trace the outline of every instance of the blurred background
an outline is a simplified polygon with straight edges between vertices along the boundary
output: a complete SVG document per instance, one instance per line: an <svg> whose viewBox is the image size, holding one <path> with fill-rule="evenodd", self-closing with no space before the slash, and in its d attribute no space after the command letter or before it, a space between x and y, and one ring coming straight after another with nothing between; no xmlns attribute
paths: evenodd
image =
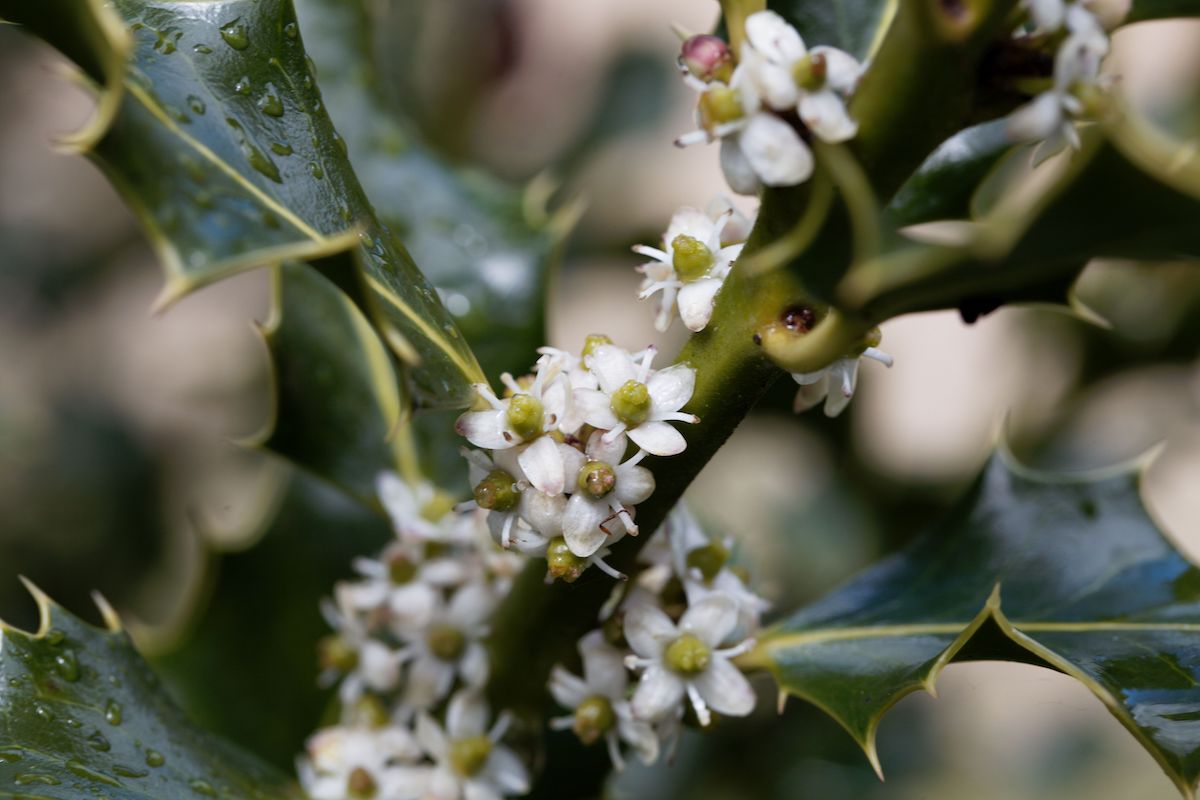
<svg viewBox="0 0 1200 800"><path fill-rule="evenodd" d="M197 719L287 768L327 702L316 686L313 644L324 631L316 603L347 570L351 556L377 549L389 536L387 524L274 458L234 444L261 427L267 415L266 353L250 322L267 316L267 276L250 272L198 292L158 316L150 313L161 275L134 219L96 169L80 157L55 153L52 141L87 120L93 101L64 77L58 55L14 29L0 26L0 618L33 626L35 608L16 578L24 574L72 611L96 618L88 593L97 588L118 608L174 693ZM1110 330L1046 309L1002 309L967 327L954 313L920 314L885 324L883 347L897 358L892 371L865 365L857 398L839 420L789 414L793 385L784 379L701 476L689 495L710 528L737 537L740 559L782 611L814 598L884 553L901 546L954 501L982 464L1003 425L1020 456L1037 465L1076 469L1111 464L1165 443L1143 481L1147 505L1188 555L1200 558L1200 273L1188 265L1091 264L1077 288L1079 299L1112 324ZM713 27L718 8L707 0L564 2L560 0L397 0L386 7L384 34L403 30L403 46L387 48L386 91L444 157L521 182L548 175L588 204L554 282L549 311L551 344L577 350L587 332L606 331L631 349L655 342L671 353L683 339L653 332L650 308L633 300L639 279L629 245L656 242L675 207L704 204L724 188L713 149L671 147L672 137L690 128L693 96L674 76L675 24L696 33ZM881 724L879 747L888 780L880 783L849 737L815 710L795 701L779 719L767 686L757 715L708 737L688 736L674 766L627 772L617 790L629 798L865 798L869 800L1167 798L1177 795L1153 761L1080 685L1047 670L1008 664L951 665L940 681L940 698L909 696ZM1200 25L1175 22L1140 25L1118 33L1110 66L1134 100L1158 114L1195 95L1200 82Z"/></svg>

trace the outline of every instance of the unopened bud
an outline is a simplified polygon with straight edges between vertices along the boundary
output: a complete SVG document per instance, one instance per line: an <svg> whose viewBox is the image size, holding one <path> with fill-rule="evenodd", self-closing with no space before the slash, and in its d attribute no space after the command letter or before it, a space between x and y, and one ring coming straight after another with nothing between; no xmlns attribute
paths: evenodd
<svg viewBox="0 0 1200 800"><path fill-rule="evenodd" d="M668 667L677 672L686 675L693 675L704 671L708 666L710 659L710 649L706 644L693 634L685 633L669 644L664 652L664 662Z"/></svg>
<svg viewBox="0 0 1200 800"><path fill-rule="evenodd" d="M713 252L702 242L694 237L684 234L679 234L670 243L672 251L672 265L675 271L684 282L690 282L704 277L714 262Z"/></svg>
<svg viewBox="0 0 1200 800"><path fill-rule="evenodd" d="M609 464L598 461L589 461L580 469L577 479L577 485L585 493L595 499L600 499L610 493L615 486L616 480L615 472Z"/></svg>
<svg viewBox="0 0 1200 800"><path fill-rule="evenodd" d="M704 92L699 99L699 109L701 126L711 133L717 126L740 119L744 114L741 98L737 90L722 86L716 86Z"/></svg>
<svg viewBox="0 0 1200 800"><path fill-rule="evenodd" d="M680 65L693 75L705 81L718 80L726 83L731 76L734 66L732 53L725 41L716 36L708 34L690 36L682 45L679 58Z"/></svg>
<svg viewBox="0 0 1200 800"><path fill-rule="evenodd" d="M826 58L820 53L811 53L796 61L793 66L793 78L797 86L807 91L814 92L823 88L825 84L828 70Z"/></svg>
<svg viewBox="0 0 1200 800"><path fill-rule="evenodd" d="M564 538L559 537L548 542L546 554L548 576L569 583L574 582L583 572L587 566L587 560L572 553Z"/></svg>
<svg viewBox="0 0 1200 800"><path fill-rule="evenodd" d="M455 740L450 743L449 759L453 768L459 775L469 778L480 772L486 764L490 755L492 746L490 739L485 735L481 735Z"/></svg>
<svg viewBox="0 0 1200 800"><path fill-rule="evenodd" d="M344 638L338 635L331 635L322 638L318 643L318 664L323 669L334 669L341 673L348 673L358 665L359 658L358 653Z"/></svg>
<svg viewBox="0 0 1200 800"><path fill-rule="evenodd" d="M477 504L482 508L499 512L506 512L515 508L520 499L520 491L513 476L503 470L494 470L474 487L474 496Z"/></svg>
<svg viewBox="0 0 1200 800"><path fill-rule="evenodd" d="M615 715L610 699L600 695L594 695L584 700L575 710L572 729L583 744L591 745L609 730L616 723Z"/></svg>
<svg viewBox="0 0 1200 800"><path fill-rule="evenodd" d="M507 421L514 432L523 439L532 439L543 432L544 412L542 404L537 398L527 394L516 394L510 399L507 414Z"/></svg>
<svg viewBox="0 0 1200 800"><path fill-rule="evenodd" d="M628 427L635 427L649 419L652 403L651 398L646 384L630 379L611 395L610 406L617 419Z"/></svg>

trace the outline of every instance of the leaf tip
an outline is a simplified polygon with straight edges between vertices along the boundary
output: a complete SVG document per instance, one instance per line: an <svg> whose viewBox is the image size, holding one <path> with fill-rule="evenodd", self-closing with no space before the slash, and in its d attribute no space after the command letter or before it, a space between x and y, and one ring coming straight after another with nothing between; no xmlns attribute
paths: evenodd
<svg viewBox="0 0 1200 800"><path fill-rule="evenodd" d="M39 620L38 630L33 635L39 638L45 636L51 628L52 609L54 604L50 597L28 578L23 575L17 577L32 597L38 608Z"/></svg>
<svg viewBox="0 0 1200 800"><path fill-rule="evenodd" d="M92 591L91 596L93 601L99 611L108 630L112 633L119 633L123 631L123 627L120 618L113 607L99 591Z"/></svg>

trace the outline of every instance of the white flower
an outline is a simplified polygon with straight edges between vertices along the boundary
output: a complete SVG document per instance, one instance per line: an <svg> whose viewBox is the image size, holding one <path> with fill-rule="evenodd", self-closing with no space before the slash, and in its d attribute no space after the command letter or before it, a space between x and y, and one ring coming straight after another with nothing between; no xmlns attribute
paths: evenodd
<svg viewBox="0 0 1200 800"><path fill-rule="evenodd" d="M810 373L792 373L792 377L800 386L794 402L794 410L798 413L814 407L825 399L824 413L829 417L836 417L844 410L852 397L856 388L858 369L862 358L869 358L890 367L894 362L890 355L874 347L866 347L861 356L838 359L827 367Z"/></svg>
<svg viewBox="0 0 1200 800"><path fill-rule="evenodd" d="M392 472L381 472L376 479L377 494L392 523L395 533L403 539L424 541L438 540L443 536L439 523L441 517L439 512L447 510L440 508L438 492L430 482L422 481L413 486Z"/></svg>
<svg viewBox="0 0 1200 800"><path fill-rule="evenodd" d="M760 11L749 16L745 21L746 45L743 49L742 63L767 105L779 111L796 110L806 127L822 140L833 143L845 141L857 135L857 124L848 114L843 98L854 90L862 68L853 56L836 48L821 46L807 49L799 32L773 11Z"/></svg>
<svg viewBox="0 0 1200 800"><path fill-rule="evenodd" d="M404 702L409 709L429 708L450 692L457 676L469 687L479 687L486 681L489 671L488 654L481 640L488 634L487 622L497 600L488 587L474 582L458 589L448 603L442 599L430 615L430 621L424 629L407 633L405 655L412 660L406 678Z"/></svg>
<svg viewBox="0 0 1200 800"><path fill-rule="evenodd" d="M445 729L424 711L417 717L416 738L421 747L434 762L434 766L426 771L424 785L419 795L425 800L497 800L527 793L531 787L527 768L513 751L499 744L508 723L503 714L489 732L487 726L489 711L481 697L475 692L460 691L451 698L446 711Z"/></svg>
<svg viewBox="0 0 1200 800"><path fill-rule="evenodd" d="M421 757L421 751L409 730L399 727L390 726L376 729L341 727L324 728L311 736L306 745L308 758L298 761L298 770L306 795L316 800L344 800L348 797L377 796L397 800L404 797L416 797L416 791L403 791L403 785L410 783L416 769L410 764Z"/></svg>
<svg viewBox="0 0 1200 800"><path fill-rule="evenodd" d="M632 250L653 260L638 268L645 276L638 299L646 299L658 292L662 293L657 305L655 328L664 333L672 322L676 308L686 327L693 332L703 331L711 317L715 296L742 248L742 244L723 245L723 232L735 213L731 207L714 217L692 208L683 208L674 215L663 238L663 250L637 244Z"/></svg>
<svg viewBox="0 0 1200 800"><path fill-rule="evenodd" d="M359 557L352 562L355 569L365 580L339 583L335 589L339 607L352 610L360 614L382 611L388 622L401 629L417 628L426 625L442 589L458 585L469 579L471 571L462 558L444 557L427 560L423 557L423 547L415 547L405 542L396 542L385 548L378 559Z"/></svg>
<svg viewBox="0 0 1200 800"><path fill-rule="evenodd" d="M637 464L647 455L642 450L624 462L620 462L627 448L627 437L623 434L610 438L600 431L595 431L587 442L585 457L578 470L573 493L567 503L562 520L562 533L572 553L585 558L597 551L616 531L607 529L607 524L616 523L632 536L639 532L630 513L630 508L646 500L653 492L655 484L651 471Z"/></svg>
<svg viewBox="0 0 1200 800"><path fill-rule="evenodd" d="M763 186L792 186L806 181L813 171L813 155L793 126L769 111L763 109L759 93L747 71L739 65L727 84L717 81L703 83L690 76L689 84L701 92L696 114L698 129L675 140L678 147L721 139L720 162L727 181L734 191L743 194L754 194Z"/></svg>
<svg viewBox="0 0 1200 800"><path fill-rule="evenodd" d="M375 692L389 692L399 687L402 665L407 656L404 651L392 648L381 641L371 637L371 630L389 621L387 617L370 614L362 615L353 606L346 592L335 591L337 604L327 601L321 603L321 612L336 634L323 642L323 670L319 681L324 685L330 685L341 675L342 681L338 688L338 696L343 706L351 706L369 689Z"/></svg>
<svg viewBox="0 0 1200 800"><path fill-rule="evenodd" d="M693 423L700 421L693 415L679 411L690 399L695 385L695 371L687 365L677 364L660 371L651 370L650 365L656 351L652 346L644 351L639 364L629 352L612 345L600 345L587 359L587 364L599 381L598 390L579 389L575 391L575 402L581 407L586 423L606 431L605 436L610 442L624 432L637 445L651 454L661 456L675 455L686 449L686 439L667 422L674 421Z"/></svg>
<svg viewBox="0 0 1200 800"><path fill-rule="evenodd" d="M624 624L625 637L636 655L627 657L626 665L644 670L631 702L635 718L652 721L667 717L687 695L702 727L711 722L710 710L730 716L746 716L754 709L755 695L747 680L729 660L754 646L751 639L731 648L717 649L738 624L737 605L730 598L715 594L686 609L677 626L661 609L649 604L638 604L627 609Z"/></svg>
<svg viewBox="0 0 1200 800"><path fill-rule="evenodd" d="M633 747L642 763L649 765L658 758L659 741L649 723L635 719L627 699L628 677L621 652L604 641L603 632L596 630L583 637L578 644L583 666L583 679L556 665L552 671L549 688L556 701L574 714L550 720L550 727L557 729L572 729L584 744L590 745L602 736L606 739L609 754L615 767L620 771L625 767L620 748L621 740Z"/></svg>
<svg viewBox="0 0 1200 800"><path fill-rule="evenodd" d="M538 363L533 379L527 387L522 386L507 372L500 377L511 396L501 401L487 384L475 384L475 390L490 406L490 410L465 412L456 421L456 431L478 447L497 450L509 448L541 438L543 434L556 429L570 393L570 386L556 361Z"/></svg>

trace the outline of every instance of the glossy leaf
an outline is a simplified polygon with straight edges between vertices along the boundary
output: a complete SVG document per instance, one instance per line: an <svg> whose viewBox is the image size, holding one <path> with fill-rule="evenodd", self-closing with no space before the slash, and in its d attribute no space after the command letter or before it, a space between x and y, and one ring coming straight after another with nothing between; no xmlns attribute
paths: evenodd
<svg viewBox="0 0 1200 800"><path fill-rule="evenodd" d="M543 212L536 198L527 198L521 190L484 174L451 165L422 143L412 128L386 100L382 87L384 79L372 29L374 8L362 0L297 0L296 6L308 49L317 67L324 98L349 147L349 155L379 216L397 231L453 315L458 326L494 380L503 371L519 373L528 369L537 347L545 343L544 311L548 274L569 220L564 218L532 219Z"/></svg>
<svg viewBox="0 0 1200 800"><path fill-rule="evenodd" d="M220 0L200 4L120 0L112 5L129 34L110 38L97 60L130 48L119 109L91 154L143 221L168 274L161 302L169 302L195 287L237 271L259 265L345 253L354 255L365 285L364 304L396 351L411 363L415 395L427 405L465 404L471 396L469 385L481 375L473 356L405 249L377 219L349 163L346 150L325 109L289 0ZM68 9L2 0L0 14L16 22L30 21L34 30L56 44L55 13L84 13L88 0L76 0Z"/></svg>
<svg viewBox="0 0 1200 800"><path fill-rule="evenodd" d="M87 796L104 796L118 800L138 798L258 798L262 800L300 799L302 795L288 779L245 752L195 727L169 698L107 606L102 604L109 630L98 629L74 617L34 590L41 612L42 626L35 635L0 624L0 785L9 796L53 800L72 800Z"/></svg>
<svg viewBox="0 0 1200 800"><path fill-rule="evenodd" d="M1085 478L1030 473L997 455L955 511L910 548L882 562L766 633L752 658L772 671L783 691L813 702L830 714L858 740L878 769L874 746L876 730L884 712L905 695L922 688L932 691L941 668L957 657L1027 659L1063 671L1084 683L1153 755L1188 798L1200 772L1200 602L1200 571L1176 551L1143 508L1135 472Z"/></svg>
<svg viewBox="0 0 1200 800"><path fill-rule="evenodd" d="M1200 3L1195 0L1132 0L1129 12L1125 20L1126 24L1149 20L1200 16Z"/></svg>
<svg viewBox="0 0 1200 800"><path fill-rule="evenodd" d="M308 266L287 261L273 272L273 316L261 329L269 351L272 392L274 396L272 419L252 443L271 449L309 471L336 484L367 505L375 505L375 477L381 471L398 469L394 438L407 408L389 353L361 311L337 286Z"/></svg>
<svg viewBox="0 0 1200 800"><path fill-rule="evenodd" d="M821 45L832 46L846 51L864 61L874 52L894 14L898 0L829 0L825 2L811 2L807 0L769 0L767 6L781 15L795 26L808 46Z"/></svg>

